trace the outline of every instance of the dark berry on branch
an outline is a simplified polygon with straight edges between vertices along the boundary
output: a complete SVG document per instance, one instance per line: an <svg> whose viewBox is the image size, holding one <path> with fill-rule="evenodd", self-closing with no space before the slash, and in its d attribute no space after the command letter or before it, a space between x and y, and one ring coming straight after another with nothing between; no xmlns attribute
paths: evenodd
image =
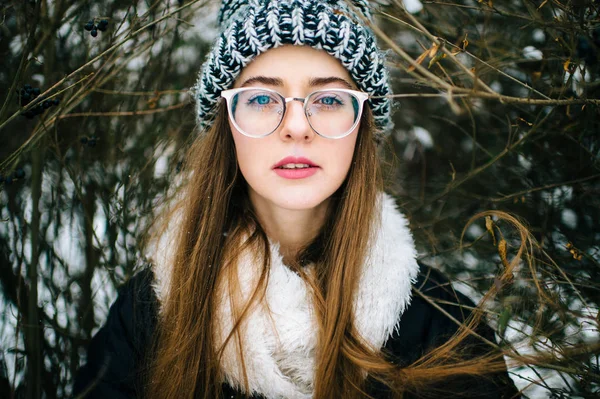
<svg viewBox="0 0 600 399"><path fill-rule="evenodd" d="M26 92L25 93L21 92L20 105L22 106L26 106L31 100L31 94Z"/></svg>
<svg viewBox="0 0 600 399"><path fill-rule="evenodd" d="M32 86L29 84L25 84L23 87L25 91L29 91L28 92L32 90Z"/></svg>
<svg viewBox="0 0 600 399"><path fill-rule="evenodd" d="M88 138L86 137L81 137L80 139L80 143L84 145L88 143Z"/></svg>
<svg viewBox="0 0 600 399"><path fill-rule="evenodd" d="M108 20L104 19L100 21L98 25L98 30L102 31L106 31L109 23Z"/></svg>
<svg viewBox="0 0 600 399"><path fill-rule="evenodd" d="M91 36L93 37L97 37L98 33L97 29L95 28L91 30Z"/></svg>
<svg viewBox="0 0 600 399"><path fill-rule="evenodd" d="M56 98L52 100L52 102L54 106L58 106L60 104L60 100L57 98Z"/></svg>
<svg viewBox="0 0 600 399"><path fill-rule="evenodd" d="M86 31L91 31L94 27L94 25L93 20L89 20L91 21L88 21L86 25L85 24L84 28Z"/></svg>
<svg viewBox="0 0 600 399"><path fill-rule="evenodd" d="M50 101L46 100L44 101L43 101L42 105L44 109L46 109L50 108L51 104Z"/></svg>
<svg viewBox="0 0 600 399"><path fill-rule="evenodd" d="M94 146L95 148L97 141L96 143L96 139L97 138L93 137L91 138L90 138L88 142L88 146L93 148Z"/></svg>
<svg viewBox="0 0 600 399"><path fill-rule="evenodd" d="M33 87L32 92L34 96L35 97L39 96L41 92L39 88L34 88Z"/></svg>
<svg viewBox="0 0 600 399"><path fill-rule="evenodd" d="M17 168L14 173L14 177L18 179L21 179L25 177L25 171L21 168Z"/></svg>

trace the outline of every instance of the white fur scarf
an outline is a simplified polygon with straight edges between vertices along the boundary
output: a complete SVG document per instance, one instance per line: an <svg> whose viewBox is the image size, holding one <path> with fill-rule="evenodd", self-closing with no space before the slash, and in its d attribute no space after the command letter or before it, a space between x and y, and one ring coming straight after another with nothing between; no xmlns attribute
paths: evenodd
<svg viewBox="0 0 600 399"><path fill-rule="evenodd" d="M240 330L245 369L249 384L248 394L260 394L268 398L308 399L312 397L316 342L316 323L306 283L299 276L284 265L276 244L271 244L272 259L264 304L254 306ZM380 349L397 326L401 315L411 300L411 286L416 279L418 271L415 247L404 216L397 210L393 199L385 193L380 196L381 224L377 231L362 273L354 306L356 328L365 341L373 348ZM226 383L243 390L244 373L238 350L237 341L234 336L224 349L221 367ZM254 288L261 266L254 261L252 255L247 253L242 256L238 264L238 271L242 300L248 298ZM218 315L216 343L220 346L232 330L234 319L227 287L220 287L221 298ZM159 300L163 301L166 296L169 283L168 245L158 245L160 256L155 268L156 279L155 288Z"/></svg>

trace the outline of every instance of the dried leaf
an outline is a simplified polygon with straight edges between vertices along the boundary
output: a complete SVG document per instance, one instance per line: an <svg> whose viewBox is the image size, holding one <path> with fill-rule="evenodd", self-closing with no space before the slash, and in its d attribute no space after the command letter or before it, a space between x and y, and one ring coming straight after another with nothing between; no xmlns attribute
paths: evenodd
<svg viewBox="0 0 600 399"><path fill-rule="evenodd" d="M446 54L444 53L440 53L431 59L428 65L428 69L429 69L434 65L440 61L442 59L446 57Z"/></svg>
<svg viewBox="0 0 600 399"><path fill-rule="evenodd" d="M509 263L507 259L507 244L505 240L503 239L502 238L498 244L498 252L500 256L502 263L505 268L509 268Z"/></svg>
<svg viewBox="0 0 600 399"><path fill-rule="evenodd" d="M493 221L491 217L490 216L486 216L485 219L486 228L488 231L493 233Z"/></svg>
<svg viewBox="0 0 600 399"><path fill-rule="evenodd" d="M430 49L428 55L431 58L433 58L437 53L440 46L438 44L434 44Z"/></svg>
<svg viewBox="0 0 600 399"><path fill-rule="evenodd" d="M493 241L494 245L496 245L496 241L494 231L494 223L491 217L490 216L486 216L485 219L486 230L491 234Z"/></svg>
<svg viewBox="0 0 600 399"><path fill-rule="evenodd" d="M415 61L415 63L420 64L428 57L433 58L436 58L436 54L438 53L440 46L439 44L433 44L430 48L424 51ZM411 65L406 71L411 72L415 70L415 66ZM429 68L430 66L431 68L432 62L434 63L439 61L439 59L434 62L432 58L429 64Z"/></svg>
<svg viewBox="0 0 600 399"><path fill-rule="evenodd" d="M572 60L568 59L564 62L563 67L563 68L565 72L569 72L570 70L570 65L571 61Z"/></svg>
<svg viewBox="0 0 600 399"><path fill-rule="evenodd" d="M577 248L570 242L569 241L566 245L566 249L568 249L574 259L579 261L580 260L581 260L583 255L581 251Z"/></svg>
<svg viewBox="0 0 600 399"><path fill-rule="evenodd" d="M420 65L424 60L427 56L430 51L430 49L426 49L415 61L415 63ZM413 65L412 65L406 70L409 72L411 72L415 70L415 66Z"/></svg>
<svg viewBox="0 0 600 399"><path fill-rule="evenodd" d="M462 43L459 47L458 43L451 52L452 55L456 55L462 52L466 51L466 47L467 47L469 43L467 39L468 33L466 33L464 38L461 43Z"/></svg>
<svg viewBox="0 0 600 399"><path fill-rule="evenodd" d="M523 118L521 117L520 116L517 120L517 121L525 124L531 127L532 125L533 127L533 123L529 122Z"/></svg>
<svg viewBox="0 0 600 399"><path fill-rule="evenodd" d="M147 101L147 105L149 109L155 109L157 106L157 99L155 96Z"/></svg>

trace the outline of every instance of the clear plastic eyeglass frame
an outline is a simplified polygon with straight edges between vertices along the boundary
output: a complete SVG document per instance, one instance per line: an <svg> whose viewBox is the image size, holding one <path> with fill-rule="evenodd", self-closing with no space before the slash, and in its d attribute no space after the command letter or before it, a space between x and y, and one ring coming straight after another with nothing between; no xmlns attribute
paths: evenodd
<svg viewBox="0 0 600 399"><path fill-rule="evenodd" d="M284 119L287 108L287 103L293 101L299 101L303 103L303 110L309 124L314 132L319 136L330 139L340 139L349 135L356 127L360 122L364 106L364 102L370 98L369 94L359 91L348 89L335 88L319 90L313 92L309 94L304 98L296 97L285 97L275 90L259 87L244 87L242 88L229 89L221 92L221 97L226 100L229 118L238 131L245 136L253 138L260 138L268 136L277 130L281 125ZM275 94L281 98L283 107L280 120L276 127L270 132L260 135L250 135L241 128L235 120L232 108L232 98L238 93L251 90L258 90ZM347 93L355 96L358 100L358 111L353 124L345 133L333 137L322 134L315 129L309 118L310 115L307 107L309 98L314 95L323 92L328 92L335 91Z"/></svg>

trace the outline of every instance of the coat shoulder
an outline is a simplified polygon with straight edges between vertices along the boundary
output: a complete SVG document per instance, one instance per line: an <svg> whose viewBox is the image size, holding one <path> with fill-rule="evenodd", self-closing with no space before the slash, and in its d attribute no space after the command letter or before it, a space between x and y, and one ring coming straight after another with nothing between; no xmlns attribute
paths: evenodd
<svg viewBox="0 0 600 399"><path fill-rule="evenodd" d="M152 343L152 337L156 326L158 303L152 288L154 276L150 268L146 267L138 272L119 289L117 298L110 308L106 322L93 337L88 346L86 363L78 372L75 378L74 394L84 394L86 398L103 398L110 397L114 399L129 398L141 395L140 388L147 373L147 367L141 366L147 363L145 358Z"/></svg>
<svg viewBox="0 0 600 399"><path fill-rule="evenodd" d="M155 274L150 267L145 267L128 280L118 291L117 299L110 308L106 322L94 336L88 346L86 363L76 374L73 395L93 399L109 398L114 399L128 399L145 396L144 391L152 362L154 341L159 314L159 302L154 287L156 280ZM244 394L223 383L223 398L249 399Z"/></svg>
<svg viewBox="0 0 600 399"><path fill-rule="evenodd" d="M410 305L404 311L394 332L386 343L384 350L393 362L402 367L407 367L448 341L459 330L459 325L468 319L476 305L471 299L454 289L449 279L441 271L421 264L418 280L412 285L413 293ZM504 398L520 397L506 370L502 372L482 377L472 377L464 376L442 384L446 388L450 389L455 397ZM493 353L496 350L470 334L460 345L462 358L475 358ZM491 342L496 342L495 334L491 327L483 321L475 327L475 333ZM464 392L463 396L453 392Z"/></svg>
<svg viewBox="0 0 600 399"><path fill-rule="evenodd" d="M431 267L421 265L417 280L412 287L412 298L409 305L402 314L396 329L386 344L386 348L399 355L399 363L403 365L410 364L429 351L447 341L458 329L457 323L450 318L447 313L459 322L464 322L470 314L470 309L475 306L472 300L453 289L451 282L442 272ZM488 326L484 326L486 338L493 337L493 331Z"/></svg>

